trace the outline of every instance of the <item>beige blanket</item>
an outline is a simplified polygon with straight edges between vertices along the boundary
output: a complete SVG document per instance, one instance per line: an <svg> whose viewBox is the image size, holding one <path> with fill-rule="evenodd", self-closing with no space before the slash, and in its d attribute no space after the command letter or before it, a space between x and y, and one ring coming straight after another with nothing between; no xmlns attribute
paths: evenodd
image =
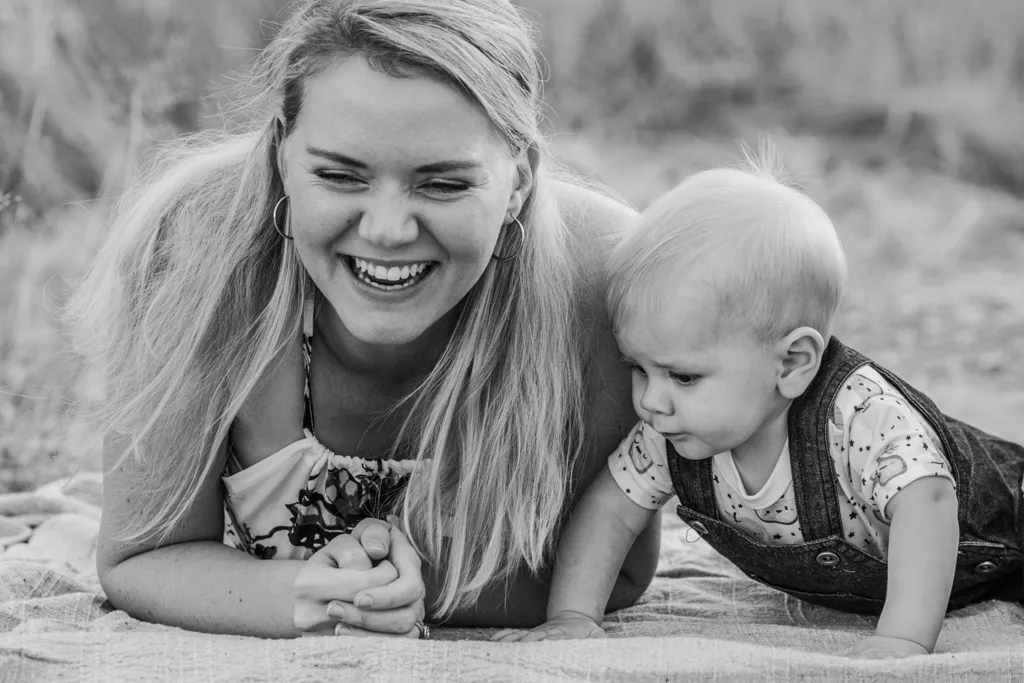
<svg viewBox="0 0 1024 683"><path fill-rule="evenodd" d="M37 493L0 496L0 521L26 524L32 531L27 541L15 543L0 555L0 681L312 681L529 681L605 681L734 680L779 681L803 680L1024 681L1024 606L990 601L949 615L935 655L892 662L865 662L846 659L841 654L872 629L874 619L844 614L804 603L746 579L702 542L687 542L682 524L667 518L658 577L639 605L610 615L606 624L611 640L500 645L485 641L487 632L437 628L435 641L323 638L277 641L199 634L137 621L107 604L92 569L98 514L98 480L85 476L68 487L58 482Z"/></svg>

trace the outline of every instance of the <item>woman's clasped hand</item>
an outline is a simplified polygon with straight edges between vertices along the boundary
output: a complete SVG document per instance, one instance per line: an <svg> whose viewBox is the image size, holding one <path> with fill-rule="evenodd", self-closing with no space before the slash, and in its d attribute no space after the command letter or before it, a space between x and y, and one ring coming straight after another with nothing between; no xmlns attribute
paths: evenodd
<svg viewBox="0 0 1024 683"><path fill-rule="evenodd" d="M297 576L295 584L295 625L305 635L368 635L391 634L414 638L422 637L420 624L425 616L424 602L425 592L419 557L405 535L396 526L381 520L367 519L362 521L348 534L338 536L312 555Z"/></svg>

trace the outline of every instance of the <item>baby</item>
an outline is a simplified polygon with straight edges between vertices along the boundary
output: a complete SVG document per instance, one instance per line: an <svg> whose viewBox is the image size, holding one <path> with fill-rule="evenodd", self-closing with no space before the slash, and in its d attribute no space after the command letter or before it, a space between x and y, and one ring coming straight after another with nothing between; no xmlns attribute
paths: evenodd
<svg viewBox="0 0 1024 683"><path fill-rule="evenodd" d="M988 598L1024 600L1024 506L1022 500L1024 449L944 416L925 395L830 335L846 274L845 257L830 219L814 202L753 162L749 170L717 169L696 174L653 203L610 260L607 302L620 351L633 372L633 405L641 420L612 456L575 511L560 544L545 624L531 631L501 632L497 640L602 637L601 619L618 570L632 542L673 494L679 497L678 515L696 532L753 579L807 601L846 611L880 614L875 632L852 648L853 657L900 657L932 652L946 611Z"/></svg>

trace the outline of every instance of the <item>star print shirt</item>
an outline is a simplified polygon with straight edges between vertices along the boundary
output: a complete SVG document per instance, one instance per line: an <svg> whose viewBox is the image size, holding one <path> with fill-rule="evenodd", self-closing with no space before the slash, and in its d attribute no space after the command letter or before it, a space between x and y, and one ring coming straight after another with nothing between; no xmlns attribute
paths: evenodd
<svg viewBox="0 0 1024 683"><path fill-rule="evenodd" d="M846 541L879 559L886 560L890 519L886 511L889 501L910 483L924 477L940 476L954 483L934 430L894 387L869 365L857 370L839 392L828 427L830 452L833 461ZM789 448L786 443L766 484L758 491L748 494L729 452L715 455L712 464L716 498L721 519L746 535L767 544L792 544L804 542L794 500ZM610 472L622 491L640 506L658 510L674 495L667 463L666 440L649 426L640 422L607 461Z"/></svg>

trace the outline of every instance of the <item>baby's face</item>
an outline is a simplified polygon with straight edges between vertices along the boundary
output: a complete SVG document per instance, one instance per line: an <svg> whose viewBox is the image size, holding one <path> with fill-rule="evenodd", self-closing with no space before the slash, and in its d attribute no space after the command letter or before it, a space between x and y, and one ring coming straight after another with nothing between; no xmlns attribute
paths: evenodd
<svg viewBox="0 0 1024 683"><path fill-rule="evenodd" d="M634 407L639 417L668 439L680 455L688 459L699 460L729 451L749 441L778 413L780 397L776 385L781 368L769 348L748 331L713 332L715 317L699 296L677 298L657 316L637 316L615 332L623 359L632 367L632 391Z"/></svg>

